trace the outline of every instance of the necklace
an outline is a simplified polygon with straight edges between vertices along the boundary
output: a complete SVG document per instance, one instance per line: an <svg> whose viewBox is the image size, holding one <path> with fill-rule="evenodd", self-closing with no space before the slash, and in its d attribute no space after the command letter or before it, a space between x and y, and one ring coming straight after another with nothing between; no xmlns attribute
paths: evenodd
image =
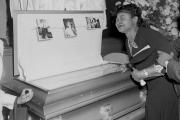
<svg viewBox="0 0 180 120"><path fill-rule="evenodd" d="M130 47L137 48L138 48L137 44L133 41L129 41L128 39L128 42L130 46Z"/></svg>
<svg viewBox="0 0 180 120"><path fill-rule="evenodd" d="M131 56L132 54L132 48L138 48L137 44L133 41L129 41L128 39L128 46L129 48Z"/></svg>

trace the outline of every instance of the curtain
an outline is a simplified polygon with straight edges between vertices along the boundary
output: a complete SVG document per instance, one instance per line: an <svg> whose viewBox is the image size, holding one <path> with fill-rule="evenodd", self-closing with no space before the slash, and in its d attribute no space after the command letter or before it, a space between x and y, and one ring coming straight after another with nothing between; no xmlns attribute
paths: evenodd
<svg viewBox="0 0 180 120"><path fill-rule="evenodd" d="M106 15L105 10L106 12L106 7L105 0L10 0L10 2L11 16L13 17L15 9L16 10L100 10L104 11L104 21L103 26L106 26Z"/></svg>
<svg viewBox="0 0 180 120"><path fill-rule="evenodd" d="M102 10L106 9L106 7L105 0L10 0L10 3L11 11L16 10L65 10L63 9L72 10Z"/></svg>

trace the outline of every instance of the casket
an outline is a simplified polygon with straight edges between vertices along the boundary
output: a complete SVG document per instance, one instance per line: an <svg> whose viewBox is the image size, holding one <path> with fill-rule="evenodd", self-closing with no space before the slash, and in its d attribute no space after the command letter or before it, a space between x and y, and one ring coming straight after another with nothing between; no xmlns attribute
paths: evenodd
<svg viewBox="0 0 180 120"><path fill-rule="evenodd" d="M130 79L129 72L122 72L120 64L113 64L103 61L101 54L102 32L104 28L104 15L102 11L25 11L17 11L14 17L14 44L13 53L8 53L5 59L9 59L13 58L13 66L5 69L13 69L13 79L3 84L5 88L18 94L25 88L30 88L34 91L34 96L32 100L25 104L28 106L32 119L36 120L40 119L51 120L57 119L58 120L87 120L126 119L130 120L141 119L144 115L144 110L143 103L139 96L139 90L135 84ZM71 32L68 32L67 28L71 28ZM12 64L5 62L8 66ZM66 26L69 21L70 26Z"/></svg>

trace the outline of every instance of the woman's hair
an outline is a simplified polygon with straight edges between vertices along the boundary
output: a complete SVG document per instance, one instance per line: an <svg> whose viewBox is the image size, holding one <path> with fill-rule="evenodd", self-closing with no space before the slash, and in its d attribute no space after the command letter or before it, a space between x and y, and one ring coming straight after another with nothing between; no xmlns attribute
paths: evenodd
<svg viewBox="0 0 180 120"><path fill-rule="evenodd" d="M124 12L129 13L132 17L136 17L134 16L138 17L137 25L140 27L140 26L144 26L145 24L145 23L142 18L141 16L142 12L140 8L134 4L129 4L125 5L120 5L117 10L117 14L121 12Z"/></svg>

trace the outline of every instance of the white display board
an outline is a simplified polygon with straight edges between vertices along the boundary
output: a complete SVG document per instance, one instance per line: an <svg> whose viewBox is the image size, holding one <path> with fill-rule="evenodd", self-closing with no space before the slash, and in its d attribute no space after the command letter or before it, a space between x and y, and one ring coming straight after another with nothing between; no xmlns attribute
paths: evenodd
<svg viewBox="0 0 180 120"><path fill-rule="evenodd" d="M78 70L98 65L103 64L103 61L101 55L102 27L103 19L103 11L27 11L17 11L15 15L14 22L14 75L20 75L21 80L30 81L64 73ZM75 35L68 37L65 34L65 21L69 21L67 20L71 21L71 25L75 28ZM41 36L38 26L41 26L39 22L44 20L48 31L48 36L45 37ZM89 29L87 22L87 18L93 20L94 19L99 22L98 27L93 27Z"/></svg>

